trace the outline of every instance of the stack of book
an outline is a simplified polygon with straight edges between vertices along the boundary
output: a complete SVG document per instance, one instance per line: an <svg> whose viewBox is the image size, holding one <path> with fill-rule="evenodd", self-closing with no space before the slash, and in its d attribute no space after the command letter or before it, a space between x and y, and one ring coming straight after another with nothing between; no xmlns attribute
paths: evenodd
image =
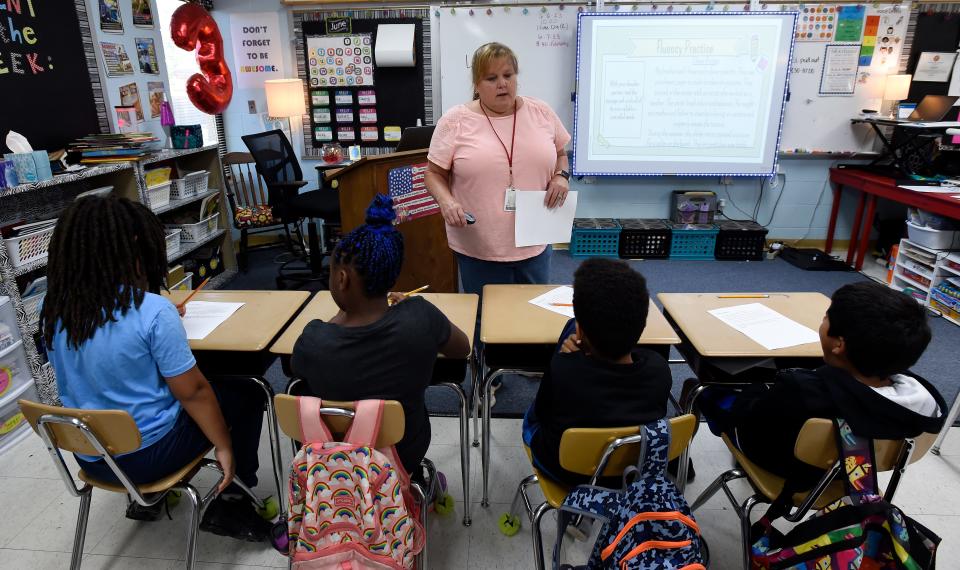
<svg viewBox="0 0 960 570"><path fill-rule="evenodd" d="M109 162L135 161L147 155L152 149L147 146L160 140L149 133L115 133L113 134L97 134L84 137L70 144L68 148L69 152L79 154L81 164L95 164Z"/></svg>

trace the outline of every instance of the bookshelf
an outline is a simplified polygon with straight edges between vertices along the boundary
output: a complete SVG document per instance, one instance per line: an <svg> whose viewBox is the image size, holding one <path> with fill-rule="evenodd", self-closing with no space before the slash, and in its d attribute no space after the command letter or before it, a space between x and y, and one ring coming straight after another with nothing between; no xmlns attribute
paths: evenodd
<svg viewBox="0 0 960 570"><path fill-rule="evenodd" d="M224 272L210 280L208 288L222 287L236 275L237 267L231 231L231 219L224 191L223 173L217 145L210 145L199 149L163 150L151 154L136 162L107 163L89 167L81 171L59 175L48 181L0 189L0 226L22 219L28 220L49 218L51 212L60 212L82 191L104 186L113 186L112 193L149 205L146 189L145 170L159 166L170 166L177 172L205 170L209 172L208 191L182 200L174 200L154 213L169 224L173 215L192 206L198 209L204 198L221 193L217 231L198 243L182 243L179 252L168 260L168 266L176 265L203 247L219 246ZM42 352L34 310L28 315L21 294L30 281L43 275L47 263L45 257L14 268L5 240L0 240L0 295L10 296L34 384L41 400L47 403L56 403L55 374Z"/></svg>

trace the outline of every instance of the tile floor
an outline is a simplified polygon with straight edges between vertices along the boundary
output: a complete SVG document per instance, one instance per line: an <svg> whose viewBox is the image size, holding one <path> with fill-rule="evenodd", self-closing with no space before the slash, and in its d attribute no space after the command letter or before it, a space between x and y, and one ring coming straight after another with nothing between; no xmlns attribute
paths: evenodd
<svg viewBox="0 0 960 570"><path fill-rule="evenodd" d="M492 437L491 506L485 509L479 506L480 458L477 448L471 450L471 483L473 504L473 525L467 529L460 524L462 513L457 420L450 418L433 418L434 440L428 455L447 476L457 504L455 516L431 516L428 535L428 558L431 568L507 569L532 567L531 542L528 523L518 535L508 538L497 531L497 518L508 509L516 484L531 471L520 446L520 420L494 420ZM0 569L68 569L78 501L67 493L38 437L32 435L0 459ZM163 570L182 567L185 545L184 508L173 509L173 519L146 524L124 519L125 497L94 491L83 562L84 569L114 569ZM910 468L902 483L895 503L943 537L939 558L946 569L960 557L960 431L953 427L940 457L929 455ZM286 559L264 544L243 543L201 532L198 553L199 569L286 567ZM738 520L720 493L695 514L710 545L713 569L737 569L739 565ZM688 487L687 496L690 501L719 473L731 467L729 456L719 439L702 430L691 445L698 477ZM566 539L564 558L573 563L586 561L587 544ZM265 496L275 492L267 464L260 467L260 495ZM544 518L545 544L552 545L554 520L549 514ZM261 458L269 457L265 433L261 443ZM212 476L197 480L203 490L213 483ZM290 449L284 445L284 460L289 459Z"/></svg>

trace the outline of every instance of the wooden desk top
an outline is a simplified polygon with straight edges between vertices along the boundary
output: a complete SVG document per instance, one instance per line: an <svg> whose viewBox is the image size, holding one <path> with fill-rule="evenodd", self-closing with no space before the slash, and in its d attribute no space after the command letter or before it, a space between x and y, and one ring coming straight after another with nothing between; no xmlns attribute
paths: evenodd
<svg viewBox="0 0 960 570"><path fill-rule="evenodd" d="M707 312L713 309L751 303L760 303L803 325L817 331L830 302L829 298L820 293L805 293L786 292L782 293L768 293L770 298L719 298L720 295L744 295L750 293L659 293L658 297L664 308L701 356L712 357L822 357L822 346L817 342L769 351Z"/></svg>
<svg viewBox="0 0 960 570"><path fill-rule="evenodd" d="M295 343L308 323L316 319L328 320L337 314L338 309L329 291L320 291L314 297L303 309L296 318L286 329L277 341L271 346L270 351L275 354L284 355L291 355ZM452 323L465 332L472 348L476 320L477 308L479 300L477 295L473 294L439 293L419 293L418 295L437 306L448 318Z"/></svg>
<svg viewBox="0 0 960 570"><path fill-rule="evenodd" d="M488 285L484 287L481 323L481 339L484 343L495 344L555 344L568 318L560 314L529 304L530 300L561 285ZM638 344L658 345L671 344L679 344L680 339L651 299L649 313L646 326Z"/></svg>
<svg viewBox="0 0 960 570"><path fill-rule="evenodd" d="M226 302L241 302L246 303L204 339L188 341L192 350L212 350L246 352L258 352L266 349L273 340L309 297L309 293L304 291L201 291L192 299L199 301ZM191 291L175 291L163 294L176 304L187 297Z"/></svg>

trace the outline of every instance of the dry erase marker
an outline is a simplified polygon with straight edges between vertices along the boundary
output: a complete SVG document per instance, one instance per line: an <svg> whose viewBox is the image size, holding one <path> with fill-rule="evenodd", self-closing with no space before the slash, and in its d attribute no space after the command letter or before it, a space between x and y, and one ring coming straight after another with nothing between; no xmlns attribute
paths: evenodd
<svg viewBox="0 0 960 570"><path fill-rule="evenodd" d="M733 294L731 295L719 295L718 298L723 299L741 299L764 298L769 298L769 295L765 294Z"/></svg>

